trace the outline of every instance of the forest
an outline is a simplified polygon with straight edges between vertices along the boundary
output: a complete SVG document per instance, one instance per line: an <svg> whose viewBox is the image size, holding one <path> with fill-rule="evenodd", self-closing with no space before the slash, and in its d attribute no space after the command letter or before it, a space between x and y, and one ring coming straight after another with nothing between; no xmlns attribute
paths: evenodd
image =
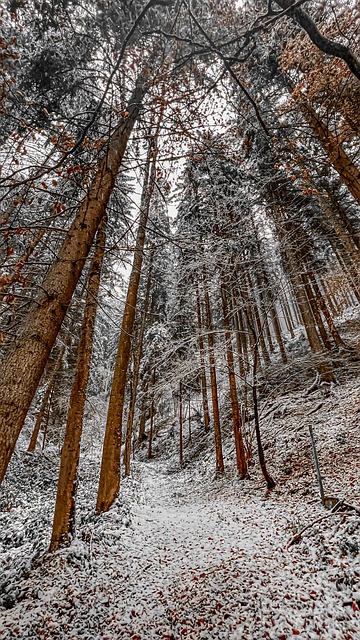
<svg viewBox="0 0 360 640"><path fill-rule="evenodd" d="M359 6L351 0L0 0L0 638L75 640L157 639L230 640L274 639L360 640L360 107Z"/></svg>

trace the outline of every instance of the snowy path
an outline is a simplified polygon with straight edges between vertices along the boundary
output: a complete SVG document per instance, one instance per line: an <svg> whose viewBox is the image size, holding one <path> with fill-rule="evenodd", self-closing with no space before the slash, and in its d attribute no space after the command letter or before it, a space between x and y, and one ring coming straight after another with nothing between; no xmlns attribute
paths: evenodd
<svg viewBox="0 0 360 640"><path fill-rule="evenodd" d="M190 476L185 473L166 475L162 466L154 462L140 465L141 481L137 504L133 505L130 526L116 506L98 520L90 539L75 543L72 548L41 564L21 586L23 593L21 601L0 617L5 624L1 638L105 639L130 638L139 640L187 638L209 640L232 640L266 638L281 640L294 637L351 640L360 638L358 611L351 594L351 585L344 591L336 587L336 579L352 567L350 559L325 557L322 566L311 545L302 544L287 550L286 543L292 534L291 523L294 517L290 509L272 498L254 497L253 486L236 494L222 490L219 480L219 495L202 494L202 485L187 485Z"/></svg>

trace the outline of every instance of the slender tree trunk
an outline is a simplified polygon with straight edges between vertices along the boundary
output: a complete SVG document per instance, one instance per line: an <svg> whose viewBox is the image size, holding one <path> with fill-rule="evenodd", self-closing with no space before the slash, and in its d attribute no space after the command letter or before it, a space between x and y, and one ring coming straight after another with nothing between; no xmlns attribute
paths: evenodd
<svg viewBox="0 0 360 640"><path fill-rule="evenodd" d="M142 318L137 343L137 347L134 365L133 382L132 393L127 420L124 456L125 475L130 476L131 441L137 396L137 392L142 354L143 342L145 331L147 315L149 303L151 284L152 258L151 257L145 295L144 306L142 313Z"/></svg>
<svg viewBox="0 0 360 640"><path fill-rule="evenodd" d="M290 334L291 339L294 339L295 337L294 329L294 325L290 310L286 299L281 300L281 306L283 313L285 322L288 330Z"/></svg>
<svg viewBox="0 0 360 640"><path fill-rule="evenodd" d="M70 543L70 534L75 528L75 501L78 465L80 456L80 447L83 425L83 420L93 345L93 340L100 282L101 273L105 249L106 216L98 230L94 255L89 268L87 292L79 343L77 353L77 360L73 385L70 399L66 430L61 456L60 469L50 551L55 551L62 546Z"/></svg>
<svg viewBox="0 0 360 640"><path fill-rule="evenodd" d="M140 217L136 240L134 256L122 321L109 404L103 450L96 509L98 513L108 510L118 495L120 483L120 466L122 431L122 424L126 387L128 366L131 352L131 346L143 258L147 223L152 195L155 183L156 169L156 144L157 136L153 136L150 141L140 209Z"/></svg>
<svg viewBox="0 0 360 640"><path fill-rule="evenodd" d="M192 438L191 419L191 398L190 391L189 389L188 402L188 420L189 438L189 442L192 442Z"/></svg>
<svg viewBox="0 0 360 640"><path fill-rule="evenodd" d="M262 261L261 268L262 278L267 295L265 296L265 303L267 298L270 309L270 314L275 335L279 348L282 361L285 365L287 362L287 358L282 336L281 330L276 308L276 304L271 288L268 275L265 267Z"/></svg>
<svg viewBox="0 0 360 640"><path fill-rule="evenodd" d="M257 374L258 352L258 346L256 342L255 346L253 368L253 385L252 383L253 399L254 416L255 426L255 430L257 442L259 459L260 464L263 475L267 483L267 486L269 490L276 486L274 481L268 473L266 465L264 452L262 444L261 437L259 415L258 407L257 386Z"/></svg>
<svg viewBox="0 0 360 640"><path fill-rule="evenodd" d="M324 357L322 346L316 328L315 324L300 275L294 270L289 274L293 285L294 291L301 315L303 323L311 349L317 358L317 371L325 382L334 382L334 377L332 371L331 366Z"/></svg>
<svg viewBox="0 0 360 640"><path fill-rule="evenodd" d="M221 285L221 293L223 316L225 331L226 351L230 392L232 412L233 427L236 453L237 469L241 479L245 479L247 475L247 466L243 440L242 435L242 426L237 393L233 351L231 341L231 332L228 314L229 312L227 297L224 281L224 275L222 275L223 281Z"/></svg>
<svg viewBox="0 0 360 640"><path fill-rule="evenodd" d="M269 365L271 361L270 356L267 350L264 337L264 333L256 300L255 293L252 281L250 274L248 274L248 280L250 291L252 295L252 306L253 314L255 321L257 329L257 340L259 341L262 355L265 364Z"/></svg>
<svg viewBox="0 0 360 640"><path fill-rule="evenodd" d="M304 257L303 249L300 248L301 253L288 244L288 237L290 233L293 238L302 239L298 234L298 228L288 219L286 209L288 199L287 184L274 182L268 186L268 191L271 204L271 209L278 237L280 241L281 250L296 300L311 349L316 358L316 369L324 382L333 382L334 378L331 365L325 356L319 336L316 327L314 319L301 276L302 264Z"/></svg>
<svg viewBox="0 0 360 640"><path fill-rule="evenodd" d="M201 383L202 397L203 409L205 432L209 432L210 428L210 418L208 401L207 390L207 385L205 363L205 351L203 335L202 336L203 327L201 309L201 305L199 292L197 289L197 313L199 336L198 340L199 344L200 356Z"/></svg>
<svg viewBox="0 0 360 640"><path fill-rule="evenodd" d="M146 418L147 404L147 399L148 385L147 385L145 390L144 391L141 406L141 412L139 424L139 428L138 441L140 443L144 441L145 437Z"/></svg>
<svg viewBox="0 0 360 640"><path fill-rule="evenodd" d="M50 417L52 401L54 393L54 385L53 383L51 390L49 400L46 411L44 425L43 434L42 447L42 451L46 450L45 449L47 438L49 421Z"/></svg>
<svg viewBox="0 0 360 640"><path fill-rule="evenodd" d="M301 277L303 282L306 293L313 315L320 335L323 343L326 349L331 350L332 346L323 323L321 316L320 310L318 306L316 298L310 285L308 279L307 274L303 273Z"/></svg>
<svg viewBox="0 0 360 640"><path fill-rule="evenodd" d="M179 464L182 465L183 463L183 406L182 387L182 383L180 379L179 386Z"/></svg>
<svg viewBox="0 0 360 640"><path fill-rule="evenodd" d="M154 367L153 371L152 390L152 391L150 411L150 427L149 431L148 450L148 459L151 459L153 454L152 453L152 448L154 428L154 417L155 409L154 405L155 391L156 375L156 371Z"/></svg>
<svg viewBox="0 0 360 640"><path fill-rule="evenodd" d="M239 321L238 310L234 310L234 306L233 293L230 300L231 309L233 316L237 353L239 373L241 381L243 381L245 377L244 354L244 347L241 338Z"/></svg>
<svg viewBox="0 0 360 640"><path fill-rule="evenodd" d="M313 272L309 272L309 279L313 288L316 299L321 310L323 314L335 343L338 347L344 344L334 323L330 313L328 309L324 298L317 283L315 275Z"/></svg>
<svg viewBox="0 0 360 640"><path fill-rule="evenodd" d="M22 325L19 338L2 363L0 370L0 395L2 402L0 409L0 483L4 476L28 410L61 325L94 239L95 234L102 219L115 182L128 141L139 112L144 89L137 86L127 110L127 116L116 129L109 142L106 155L101 162L87 195L78 210L56 260L48 272L42 284L38 298L29 311Z"/></svg>
<svg viewBox="0 0 360 640"><path fill-rule="evenodd" d="M47 386L40 408L34 428L30 441L28 448L28 452L32 452L35 450L41 426L50 397L54 384L57 375L62 365L62 362L65 350L65 347L61 347L61 348L54 366L54 368Z"/></svg>
<svg viewBox="0 0 360 640"><path fill-rule="evenodd" d="M213 415L214 431L216 458L216 470L219 474L224 472L224 466L222 448L221 428L217 386L216 368L214 350L214 334L212 324L210 302L209 294L207 288L206 283L204 283L204 293L206 317L206 326L208 334L209 362L211 385Z"/></svg>
<svg viewBox="0 0 360 640"><path fill-rule="evenodd" d="M326 286L324 280L320 277L320 281L324 294L324 296L330 308L332 315L336 317L337 315L337 309L333 301L331 292L328 286Z"/></svg>

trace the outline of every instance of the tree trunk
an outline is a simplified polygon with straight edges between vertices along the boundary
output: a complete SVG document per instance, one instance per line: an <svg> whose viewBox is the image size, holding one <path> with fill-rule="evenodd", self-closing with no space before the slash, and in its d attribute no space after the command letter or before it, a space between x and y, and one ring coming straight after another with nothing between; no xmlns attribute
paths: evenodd
<svg viewBox="0 0 360 640"><path fill-rule="evenodd" d="M337 137L332 134L326 125L316 113L305 99L301 99L299 103L300 108L314 132L321 142L325 151L327 154L332 165L339 175L343 183L346 185L356 201L360 204L360 172L354 162L346 153Z"/></svg>
<svg viewBox="0 0 360 640"><path fill-rule="evenodd" d="M286 298L285 298L280 301L280 302L286 326L290 334L291 339L295 338L294 328L295 329L292 316L289 308L288 303Z"/></svg>
<svg viewBox="0 0 360 640"><path fill-rule="evenodd" d="M253 382L252 386L253 396L253 405L254 411L255 431L256 435L258 450L259 460L262 472L267 483L267 486L269 490L276 486L274 481L268 473L266 465L264 452L261 439L258 405L257 390L257 374L258 352L258 346L255 342L254 360L253 365Z"/></svg>
<svg viewBox="0 0 360 640"><path fill-rule="evenodd" d="M237 393L234 362L234 356L231 341L231 332L228 314L229 314L227 295L224 282L224 274L222 277L221 293L223 316L225 331L226 351L231 402L233 427L235 444L237 469L241 479L245 479L247 475L247 466L243 440L242 435L242 426Z"/></svg>
<svg viewBox="0 0 360 640"><path fill-rule="evenodd" d="M151 398L150 415L150 427L149 431L148 450L148 459L152 459L152 448L154 428L154 417L155 409L154 405L155 391L156 376L156 372L155 367L153 371L152 392Z"/></svg>
<svg viewBox="0 0 360 640"><path fill-rule="evenodd" d="M197 288L197 296L196 300L197 306L197 315L199 335L198 342L199 342L200 358L201 382L202 397L203 409L205 432L209 432L210 428L210 418L208 401L207 390L207 385L205 363L205 351L203 335L202 336L203 327L201 311L201 305L199 291Z"/></svg>
<svg viewBox="0 0 360 640"><path fill-rule="evenodd" d="M323 323L321 316L320 310L318 306L316 298L308 280L307 274L303 273L301 276L304 286L308 301L312 311L319 333L323 343L326 349L331 350L332 346Z"/></svg>
<svg viewBox="0 0 360 640"><path fill-rule="evenodd" d="M95 251L89 268L87 292L79 343L77 353L77 359L74 380L70 398L69 408L64 443L62 448L61 459L50 551L55 551L62 546L70 543L70 535L75 529L75 501L78 465L80 456L80 447L83 425L83 420L93 345L93 340L100 282L105 246L106 218L105 216L97 233Z"/></svg>
<svg viewBox="0 0 360 640"><path fill-rule="evenodd" d="M216 470L219 474L224 472L224 466L222 448L221 428L217 386L216 368L214 350L214 334L212 324L210 302L209 294L205 282L204 285L204 293L206 317L206 326L208 334L209 360L213 413L214 433L216 457Z"/></svg>
<svg viewBox="0 0 360 640"><path fill-rule="evenodd" d="M46 391L44 395L33 431L28 448L28 452L32 452L35 450L41 426L49 400L54 384L55 379L61 367L64 354L65 350L65 346L61 347L61 348L54 366Z"/></svg>
<svg viewBox="0 0 360 640"><path fill-rule="evenodd" d="M179 463L181 467L183 463L183 406L182 387L182 383L180 379L179 386Z"/></svg>
<svg viewBox="0 0 360 640"><path fill-rule="evenodd" d="M343 341L339 334L328 309L324 298L317 283L316 278L314 273L310 271L308 275L317 301L320 308L323 314L335 343L338 347L344 345Z"/></svg>
<svg viewBox="0 0 360 640"><path fill-rule="evenodd" d="M106 155L102 160L86 197L80 206L67 234L56 260L45 277L41 287L41 292L25 318L18 339L0 367L0 395L2 402L0 409L0 483L4 476L28 410L61 325L94 239L95 234L102 219L115 182L128 141L139 112L144 89L137 85L127 111L127 116L116 129L109 142Z"/></svg>
<svg viewBox="0 0 360 640"><path fill-rule="evenodd" d="M191 418L191 398L190 391L189 389L188 402L188 422L189 438L189 442L192 442L192 437Z"/></svg>
<svg viewBox="0 0 360 640"><path fill-rule="evenodd" d="M263 327L261 321L257 303L256 299L254 286L251 277L249 273L247 275L247 281L248 281L252 309L257 329L256 334L256 338L260 344L262 356L264 361L264 365L269 365L271 361L265 342L264 335Z"/></svg>
<svg viewBox="0 0 360 640"><path fill-rule="evenodd" d="M146 234L146 228L149 212L151 199L155 184L156 168L156 144L157 136L153 136L150 140L141 203L139 224L136 239L133 263L130 276L119 341L108 410L99 483L96 509L98 513L108 510L118 495L120 483L120 465L122 434L122 424L126 387L128 366L130 358L136 308Z"/></svg>
<svg viewBox="0 0 360 640"><path fill-rule="evenodd" d="M138 384L142 353L143 342L145 331L150 294L151 282L152 260L152 254L151 254L148 277L146 287L145 297L143 310L141 324L138 336L136 353L134 367L132 393L127 420L125 443L124 456L125 475L130 476L131 442L137 395Z"/></svg>
<svg viewBox="0 0 360 640"><path fill-rule="evenodd" d="M145 437L146 418L147 406L147 400L148 384L144 390L141 405L141 412L140 416L139 427L138 442L141 443L144 441Z"/></svg>

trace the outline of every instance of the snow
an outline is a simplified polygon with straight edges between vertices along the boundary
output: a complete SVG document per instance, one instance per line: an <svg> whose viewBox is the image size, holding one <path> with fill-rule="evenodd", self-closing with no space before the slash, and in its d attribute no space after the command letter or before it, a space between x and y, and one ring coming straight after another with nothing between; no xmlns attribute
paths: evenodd
<svg viewBox="0 0 360 640"><path fill-rule="evenodd" d="M212 434L205 436L194 423L191 443L186 443L184 468L180 469L177 462L177 440L173 438L174 425L169 425L154 441L155 458L147 462L145 454L137 456L130 478L122 480L121 495L109 512L98 517L94 515L100 448L88 449L83 457L80 479L77 535L70 547L51 556L46 551L50 539L59 451L50 450L30 456L19 450L10 467L0 498L2 509L0 516L0 597L0 638L86 640L129 638L140 640L189 638L200 640L300 639L360 640L360 514L353 510L329 512L320 503L307 425L313 425L326 494L360 507L360 436L358 426L358 400L360 392L359 380L344 369L338 372L339 383L326 398L318 391L307 396L304 389L292 389L261 402L263 440L268 466L277 483L275 490L267 492L255 458L248 481L241 481L235 476L232 431L224 429L225 477L215 477ZM294 537L307 526L298 542L289 546Z"/></svg>

